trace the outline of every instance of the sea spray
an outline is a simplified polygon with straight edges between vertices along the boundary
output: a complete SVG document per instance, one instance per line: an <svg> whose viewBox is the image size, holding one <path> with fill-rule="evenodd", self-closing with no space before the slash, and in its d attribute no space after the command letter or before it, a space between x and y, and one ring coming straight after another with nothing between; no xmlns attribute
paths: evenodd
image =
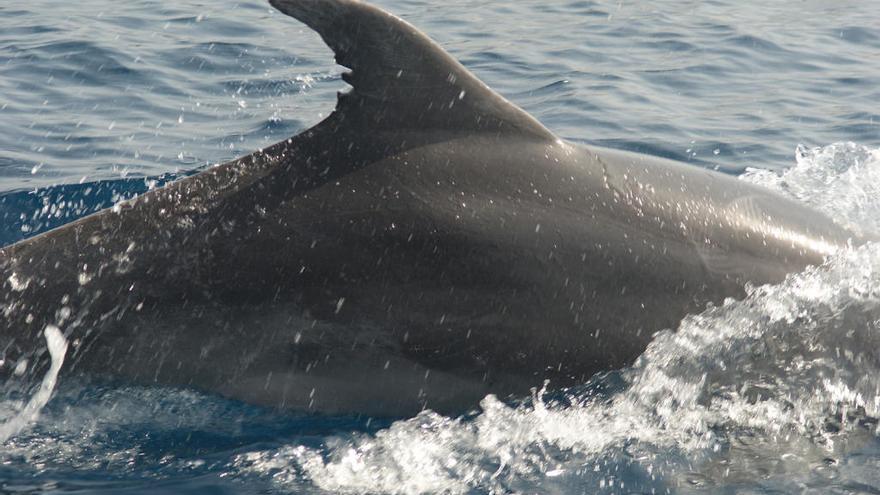
<svg viewBox="0 0 880 495"><path fill-rule="evenodd" d="M41 411L49 401L55 388L62 365L67 351L68 343L59 329L53 325L49 325L45 328L44 333L51 359L50 367L37 390L20 410L0 425L0 443L4 443L12 437L20 433L31 424L37 421Z"/></svg>

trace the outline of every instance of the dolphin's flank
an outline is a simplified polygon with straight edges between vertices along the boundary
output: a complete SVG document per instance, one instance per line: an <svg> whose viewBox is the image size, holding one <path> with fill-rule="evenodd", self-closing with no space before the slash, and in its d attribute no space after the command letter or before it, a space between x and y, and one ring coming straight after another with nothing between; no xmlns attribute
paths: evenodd
<svg viewBox="0 0 880 495"><path fill-rule="evenodd" d="M316 126L264 150L205 171L67 225L0 250L0 372L4 377L26 368L26 377L40 375L49 365L42 334L47 326L59 327L71 342L65 372L109 375L142 382L190 386L265 405L303 410L400 415L427 407L446 412L463 411L488 394L522 394L547 379L556 387L580 383L595 372L627 365L642 352L656 330L675 328L685 315L728 297L742 297L744 283L773 283L844 246L851 235L820 213L728 176L660 158L569 143L558 138L533 117L495 93L415 27L377 8L354 0L271 0L271 5L316 30L349 71L342 76L353 88L340 96L334 113Z"/></svg>

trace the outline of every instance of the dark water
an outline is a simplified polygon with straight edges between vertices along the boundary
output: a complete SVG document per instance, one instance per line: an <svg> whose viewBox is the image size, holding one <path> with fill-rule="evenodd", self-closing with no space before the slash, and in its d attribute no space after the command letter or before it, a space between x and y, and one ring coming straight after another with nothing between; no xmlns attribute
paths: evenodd
<svg viewBox="0 0 880 495"><path fill-rule="evenodd" d="M25 428L14 427L28 397L9 396L0 402L0 475L0 493L880 493L880 444L876 437L880 406L880 247L869 243L776 286L753 289L751 297L688 318L676 334L662 333L633 368L616 371L569 392L522 398L522 404L504 404L489 396L479 414L453 420L429 413L401 422L360 417L312 417L281 414L187 390L59 380L54 397ZM380 3L428 32L486 82L565 138L670 157L736 174L755 168L743 177L807 202L862 232L880 233L880 9L871 2L658 1L654 2L437 2L394 0ZM39 1L0 3L0 244L6 244L96 210L203 166L243 155L309 127L333 110L335 92L344 87L329 51L315 34L261 2L178 2L90 0L66 3Z"/></svg>

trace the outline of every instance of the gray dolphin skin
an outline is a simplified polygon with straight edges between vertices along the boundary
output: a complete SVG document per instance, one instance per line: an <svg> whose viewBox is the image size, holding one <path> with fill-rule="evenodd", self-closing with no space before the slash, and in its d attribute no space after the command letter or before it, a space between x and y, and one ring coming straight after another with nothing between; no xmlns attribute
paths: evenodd
<svg viewBox="0 0 880 495"><path fill-rule="evenodd" d="M820 262L855 236L819 213L733 177L665 159L562 141L529 114L499 96L415 27L381 9L353 0L271 0L272 6L316 30L333 51L351 89L339 95L335 111L316 126L267 148L0 250L0 346L3 377L36 380L49 368L43 331L57 326L70 342L62 376L82 373L141 383L192 387L263 405L307 411L408 416L426 407L443 412L465 411L490 392L504 397L523 395L547 379L554 388L582 383L595 373L628 365L643 352L657 330L676 327L684 316L730 297L743 297L745 285L779 282L786 274Z"/></svg>

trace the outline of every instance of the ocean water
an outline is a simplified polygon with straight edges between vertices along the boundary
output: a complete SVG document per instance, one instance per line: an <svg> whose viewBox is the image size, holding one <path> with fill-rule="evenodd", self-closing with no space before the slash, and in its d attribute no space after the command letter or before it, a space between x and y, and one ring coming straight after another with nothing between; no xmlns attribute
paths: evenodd
<svg viewBox="0 0 880 495"><path fill-rule="evenodd" d="M191 390L73 379L53 369L30 395L0 395L0 493L560 493L880 493L880 244L848 248L778 285L749 288L749 296L687 317L677 329L661 332L633 366L603 374L578 387L505 401L486 396L477 412L453 419L427 411L414 418L329 417L278 413ZM868 2L671 1L470 1L384 0L378 3L421 27L486 82L567 139L670 157L754 181L824 211L837 221L870 236L880 233L880 8ZM0 3L0 245L9 244L211 164L243 155L305 129L332 111L335 92L345 87L329 51L314 33L259 1L178 2L85 0L73 3L35 1ZM46 334L59 366L66 353L63 337Z"/></svg>

